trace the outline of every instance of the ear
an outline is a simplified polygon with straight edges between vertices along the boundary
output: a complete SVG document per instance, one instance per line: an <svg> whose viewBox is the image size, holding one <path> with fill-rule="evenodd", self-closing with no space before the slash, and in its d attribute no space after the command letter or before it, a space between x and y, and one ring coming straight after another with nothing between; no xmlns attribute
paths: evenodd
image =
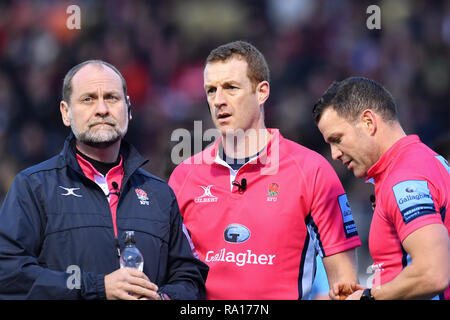
<svg viewBox="0 0 450 320"><path fill-rule="evenodd" d="M262 81L257 85L256 90L258 97L259 104L260 106L264 104L268 98L270 94L270 83L269 85L268 81Z"/></svg>
<svg viewBox="0 0 450 320"><path fill-rule="evenodd" d="M131 109L131 101L129 96L127 94L126 99L126 101L127 109L129 117L129 120L132 120Z"/></svg>
<svg viewBox="0 0 450 320"><path fill-rule="evenodd" d="M60 104L60 110L62 118L62 120L65 126L70 127L69 111L69 107L66 101L61 101Z"/></svg>
<svg viewBox="0 0 450 320"><path fill-rule="evenodd" d="M375 112L371 109L365 109L361 114L360 119L363 126L363 129L367 132L372 136L376 134L377 128L378 123L377 125L378 118Z"/></svg>

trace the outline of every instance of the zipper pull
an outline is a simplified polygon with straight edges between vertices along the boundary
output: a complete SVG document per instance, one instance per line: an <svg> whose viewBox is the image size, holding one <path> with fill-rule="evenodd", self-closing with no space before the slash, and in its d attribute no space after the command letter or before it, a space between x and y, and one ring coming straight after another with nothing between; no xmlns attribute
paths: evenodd
<svg viewBox="0 0 450 320"><path fill-rule="evenodd" d="M113 239L115 240L116 253L119 258L120 258L121 254L120 250L120 246L118 237L117 236Z"/></svg>

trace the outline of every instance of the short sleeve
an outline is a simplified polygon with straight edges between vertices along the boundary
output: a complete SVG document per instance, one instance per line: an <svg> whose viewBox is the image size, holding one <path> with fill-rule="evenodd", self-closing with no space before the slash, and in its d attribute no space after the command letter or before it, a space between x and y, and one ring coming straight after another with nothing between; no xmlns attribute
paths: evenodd
<svg viewBox="0 0 450 320"><path fill-rule="evenodd" d="M356 226L346 194L336 174L330 164L324 160L320 163L316 173L313 192L313 200L311 210L311 216L307 224L310 233L316 241L319 253L322 257L331 255L354 248L361 245Z"/></svg>
<svg viewBox="0 0 450 320"><path fill-rule="evenodd" d="M391 184L390 190L386 190L384 207L387 208L386 214L393 223L402 242L410 233L420 228L429 224L441 224L443 223L440 215L436 209L435 200L438 194L433 191L433 188L429 181L421 179L410 179Z"/></svg>

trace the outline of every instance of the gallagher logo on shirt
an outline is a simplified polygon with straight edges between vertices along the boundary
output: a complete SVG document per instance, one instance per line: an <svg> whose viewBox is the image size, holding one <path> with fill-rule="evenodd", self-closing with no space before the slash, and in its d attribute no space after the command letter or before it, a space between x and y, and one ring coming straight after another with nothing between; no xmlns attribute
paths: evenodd
<svg viewBox="0 0 450 320"><path fill-rule="evenodd" d="M236 223L228 225L224 232L224 238L226 242L235 243L241 243L247 241L250 237L250 230L246 227L240 224L234 224Z"/></svg>
<svg viewBox="0 0 450 320"><path fill-rule="evenodd" d="M248 264L265 265L274 265L274 261L277 255L273 254L262 254L256 253L249 249L242 252L235 252L229 248L218 248L215 250L210 250L206 252L205 261L208 263L232 263L240 267ZM224 240L229 243L242 243L246 241L250 238L250 230L241 224L233 223L226 227L224 234Z"/></svg>
<svg viewBox="0 0 450 320"><path fill-rule="evenodd" d="M214 185L210 185L206 186L200 186L203 190L204 192L201 196L197 197L194 199L195 203L204 203L217 202L218 200L218 198L211 193L211 189L213 186Z"/></svg>

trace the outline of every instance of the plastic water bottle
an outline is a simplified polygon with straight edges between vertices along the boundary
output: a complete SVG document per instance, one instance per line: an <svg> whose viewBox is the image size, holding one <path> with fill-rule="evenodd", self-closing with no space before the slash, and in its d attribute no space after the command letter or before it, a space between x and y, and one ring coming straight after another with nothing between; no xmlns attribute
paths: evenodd
<svg viewBox="0 0 450 320"><path fill-rule="evenodd" d="M142 272L144 264L144 260L142 255L135 245L136 241L134 231L125 231L125 247L121 253L120 260L120 267L122 268L126 267L133 268L137 269Z"/></svg>

